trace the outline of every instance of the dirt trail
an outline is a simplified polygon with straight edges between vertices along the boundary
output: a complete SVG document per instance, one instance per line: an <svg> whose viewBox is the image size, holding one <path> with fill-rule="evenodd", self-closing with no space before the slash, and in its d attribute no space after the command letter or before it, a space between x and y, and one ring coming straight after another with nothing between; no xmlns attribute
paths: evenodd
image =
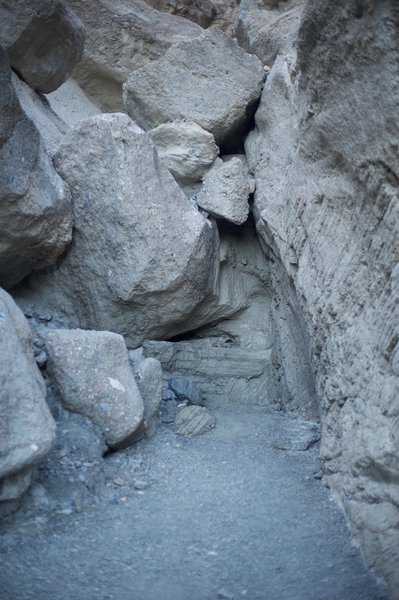
<svg viewBox="0 0 399 600"><path fill-rule="evenodd" d="M343 515L332 500L328 490L314 475L319 469L317 444L305 451L280 449L275 446L300 447L308 434L301 422L282 414L273 413L236 411L216 415L218 424L214 430L198 438L177 438L172 426L161 425L154 437L102 460L101 476L93 487L84 473L84 464L74 463L66 476L55 463L46 465L46 477L59 485L67 499L76 481L90 491L81 506L76 500L72 509L50 510L51 502L37 510L4 519L1 525L0 600L211 600L215 599L284 600L382 600L385 596L363 564L358 550L351 546ZM62 488L63 477L67 477L68 485ZM47 485L42 471L42 487Z"/></svg>

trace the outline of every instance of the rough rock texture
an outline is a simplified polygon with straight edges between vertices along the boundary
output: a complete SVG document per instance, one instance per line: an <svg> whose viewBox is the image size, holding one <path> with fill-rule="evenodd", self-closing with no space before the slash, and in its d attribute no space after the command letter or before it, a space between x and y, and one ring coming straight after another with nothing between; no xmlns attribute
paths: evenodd
<svg viewBox="0 0 399 600"><path fill-rule="evenodd" d="M152 431L156 425L159 419L159 415L162 398L163 381L161 365L159 361L153 358L148 358L141 361L134 370L137 384L144 404L144 425L147 431Z"/></svg>
<svg viewBox="0 0 399 600"><path fill-rule="evenodd" d="M275 0L241 0L235 27L235 31L238 43L247 51L258 56L264 65L272 65L277 55L290 50L297 36L303 9L305 5L305 0L286 0L282 2Z"/></svg>
<svg viewBox="0 0 399 600"><path fill-rule="evenodd" d="M218 160L210 171L205 175L202 188L195 198L198 205L203 209L217 218L221 218L239 226L248 219L250 186L248 174L248 169L242 160L237 157L233 157L225 162Z"/></svg>
<svg viewBox="0 0 399 600"><path fill-rule="evenodd" d="M55 425L45 401L45 383L36 365L33 354L29 327L22 313L7 293L0 289L0 500L13 500L23 493L30 483L31 471L30 467L50 450L55 436Z"/></svg>
<svg viewBox="0 0 399 600"><path fill-rule="evenodd" d="M160 125L148 132L156 147L160 157L177 181L183 184L189 184L201 181L204 175L209 169L215 160L219 152L213 135L195 123L188 121L174 121Z"/></svg>
<svg viewBox="0 0 399 600"><path fill-rule="evenodd" d="M89 417L101 430L108 445L113 448L127 445L135 440L143 419L143 402L129 365L126 346L122 336L111 332L56 329L42 332L48 357L47 370L63 404L67 409Z"/></svg>
<svg viewBox="0 0 399 600"><path fill-rule="evenodd" d="M222 29L230 32L232 27L240 0L145 0L148 4L161 11L165 11L185 18L197 23L203 27L208 27L212 25L217 25Z"/></svg>
<svg viewBox="0 0 399 600"><path fill-rule="evenodd" d="M2 117L0 129L0 283L5 287L11 287L34 269L41 268L54 262L71 238L72 221L68 190L50 163L41 140L38 130L22 109L11 81L11 72L4 54L0 48L0 108Z"/></svg>
<svg viewBox="0 0 399 600"><path fill-rule="evenodd" d="M74 213L74 240L57 266L42 275L34 276L24 294L47 311L52 309L69 317L70 326L114 331L123 334L132 348L147 338L174 335L202 302L213 293L218 273L218 239L216 229L193 208L166 168L160 161L148 136L142 133L125 114L97 116L84 122L70 131L55 160L58 171L71 187Z"/></svg>
<svg viewBox="0 0 399 600"><path fill-rule="evenodd" d="M160 58L171 45L181 40L189 40L201 34L201 27L180 17L158 12L141 0L70 0L70 4L83 22L87 32L84 55L72 74L93 101L105 111L123 111L122 92L122 85L127 79L132 70L142 67L150 61Z"/></svg>
<svg viewBox="0 0 399 600"><path fill-rule="evenodd" d="M72 127L82 120L96 115L102 112L88 97L76 81L71 78L53 93L47 95L47 99L53 111L66 123Z"/></svg>
<svg viewBox="0 0 399 600"><path fill-rule="evenodd" d="M124 99L127 112L143 129L150 129L168 121L187 119L195 122L214 134L217 145L234 144L248 126L261 91L263 80L263 69L257 57L249 55L224 33L215 27L205 31L200 37L188 42L180 42L171 47L163 57L133 72L124 86Z"/></svg>
<svg viewBox="0 0 399 600"><path fill-rule="evenodd" d="M313 342L313 357L322 415L321 455L329 484L348 516L355 540L360 543L370 565L387 578L393 598L398 598L399 576L398 462L399 458L398 402L399 384L398 358L399 288L398 255L399 223L397 143L399 128L397 104L398 88L398 7L390 2L324 2L317 0L307 5L299 35L297 60L294 52L277 58L266 84L256 119L256 128L246 143L249 164L256 176L255 209L258 230L268 255L280 258L300 300Z"/></svg>
<svg viewBox="0 0 399 600"><path fill-rule="evenodd" d="M80 21L70 8L67 2L58 0L3 0L0 5L0 44L7 52L11 65L31 87L42 92L47 93L54 91L68 78L73 68L82 56L85 38L85 31Z"/></svg>

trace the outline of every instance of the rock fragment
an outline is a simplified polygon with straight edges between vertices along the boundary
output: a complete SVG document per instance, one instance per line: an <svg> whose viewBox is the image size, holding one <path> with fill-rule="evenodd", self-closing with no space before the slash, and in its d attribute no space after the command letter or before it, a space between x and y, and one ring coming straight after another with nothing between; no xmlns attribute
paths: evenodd
<svg viewBox="0 0 399 600"><path fill-rule="evenodd" d="M176 432L178 435L189 436L198 436L206 432L215 427L216 420L214 416L210 414L206 408L195 405L187 406L181 409L175 418Z"/></svg>
<svg viewBox="0 0 399 600"><path fill-rule="evenodd" d="M163 385L162 370L160 362L156 359L152 358L146 358L138 365L135 371L135 375L138 387L140 391L144 406L144 423L145 429L151 433L159 419L160 409L162 398L162 391Z"/></svg>
<svg viewBox="0 0 399 600"><path fill-rule="evenodd" d="M143 129L150 129L169 121L186 119L194 122L213 134L218 145L231 145L236 143L249 123L261 91L264 77L262 65L256 57L248 54L232 39L217 28L211 28L194 40L174 44L160 59L132 72L124 86L124 101L127 112Z"/></svg>
<svg viewBox="0 0 399 600"><path fill-rule="evenodd" d="M89 417L101 430L108 445L112 448L124 446L136 440L143 418L143 402L128 363L127 350L122 336L109 332L87 331L79 330L48 330L42 332L48 356L47 368L64 407L72 411Z"/></svg>

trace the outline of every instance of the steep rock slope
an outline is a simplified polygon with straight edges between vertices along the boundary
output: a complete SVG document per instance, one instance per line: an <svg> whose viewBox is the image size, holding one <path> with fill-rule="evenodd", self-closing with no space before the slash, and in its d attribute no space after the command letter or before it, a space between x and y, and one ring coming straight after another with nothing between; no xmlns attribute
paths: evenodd
<svg viewBox="0 0 399 600"><path fill-rule="evenodd" d="M361 543L369 563L388 579L393 596L398 598L399 498L398 478L399 438L398 374L399 268L398 135L399 131L398 92L398 49L399 7L391 2L344 2L328 3L316 0L307 4L297 40L298 55L293 51L278 56L266 84L256 119L256 127L247 140L246 147L249 163L256 177L255 212L258 231L267 252L280 258L301 302L312 341L313 357L322 416L322 440L321 453L328 482L349 518L355 539Z"/></svg>

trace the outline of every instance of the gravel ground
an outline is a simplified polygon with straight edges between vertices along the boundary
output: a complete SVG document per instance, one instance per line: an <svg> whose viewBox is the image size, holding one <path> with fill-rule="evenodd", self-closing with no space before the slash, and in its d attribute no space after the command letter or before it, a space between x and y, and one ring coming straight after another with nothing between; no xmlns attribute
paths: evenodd
<svg viewBox="0 0 399 600"><path fill-rule="evenodd" d="M351 545L344 519L322 481L314 476L320 468L314 427L281 413L265 413L255 410L216 413L216 428L198 438L177 437L172 425L160 425L154 437L102 459L89 431L79 446L77 433L67 455L60 445L40 467L36 484L25 500L20 512L3 520L0 526L0 599L5 600L210 600L216 599L281 600L382 600L386 596L364 565L357 549ZM60 429L66 439L77 422L72 420Z"/></svg>

